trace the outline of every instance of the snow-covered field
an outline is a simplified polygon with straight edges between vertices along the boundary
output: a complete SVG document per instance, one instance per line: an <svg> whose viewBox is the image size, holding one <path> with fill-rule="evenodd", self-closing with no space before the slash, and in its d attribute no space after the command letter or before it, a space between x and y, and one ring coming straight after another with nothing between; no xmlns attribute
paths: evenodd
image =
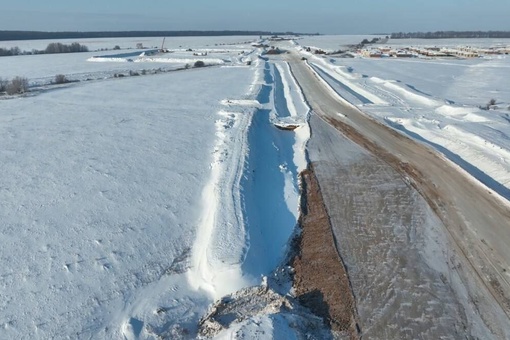
<svg viewBox="0 0 510 340"><path fill-rule="evenodd" d="M165 38L164 47L172 52L153 56L143 56L149 51L153 51L161 46L163 38L124 38L63 40L11 41L0 42L0 47L7 48L19 46L21 50L44 49L49 43L58 42L69 44L76 41L88 47L91 52L64 54L38 55L28 55L13 57L1 57L0 62L0 79L10 79L16 76L28 77L32 86L45 85L51 83L57 74L64 74L70 80L75 81L92 80L108 78L120 73L127 75L130 71L139 73L159 69L166 71L181 68L188 64L193 65L196 61L201 60L208 64L223 64L228 65L242 63L257 57L249 54L254 51L251 42L255 41L257 37L193 37L185 39L180 37ZM140 43L149 49L136 49L136 43ZM119 45L123 50L112 50L115 45ZM94 51L102 48L110 51Z"/></svg>
<svg viewBox="0 0 510 340"><path fill-rule="evenodd" d="M353 105L357 106L364 112L403 133L440 151L451 161L489 188L507 200L510 200L510 90L507 85L510 74L510 59L507 55L459 60L448 59L348 58L318 57L305 52L301 52L307 55L311 66L332 88ZM487 47L497 44L509 44L510 40L484 40L476 39L447 41L412 40L412 46L436 44L460 44ZM495 99L496 105L486 109L487 104L491 99ZM390 44L402 41L390 40ZM319 38L315 42L321 47Z"/></svg>
<svg viewBox="0 0 510 340"><path fill-rule="evenodd" d="M0 276L0 330L5 338L155 338L160 335L170 338L195 338L199 321L214 300L242 288L260 284L263 276L269 275L284 258L287 244L297 222L299 194L297 175L306 165L304 147L309 134L306 122L308 109L286 63L273 64L258 58L254 49L252 66L235 57L247 45L240 45L233 49L227 47L222 53L233 58L231 62L218 66L118 78L108 76L56 86L47 85L24 96L0 96L0 202L0 233L3 243L0 255L3 270ZM7 57L0 59L0 76L7 78L17 75L27 76L31 84L61 72L70 78L77 73L110 74L119 72L119 66L151 63L89 62L90 53L78 54ZM277 309L256 315L255 322L262 322L270 334L292 333L282 318L270 317ZM296 131L285 131L275 128L274 123L298 125ZM208 38L209 45L225 42L223 38ZM244 320L243 329L253 328L256 323ZM229 41L246 41L239 37L229 37Z"/></svg>
<svg viewBox="0 0 510 340"><path fill-rule="evenodd" d="M213 331L226 339L246 334L293 338L305 316L278 313L279 309L264 305L264 298L285 304L290 287L286 281L276 292L266 290L260 300L248 298L261 290L238 290L260 284L264 276L277 281L273 272L282 262L299 215L298 173L306 167L304 149L310 133L307 122L309 110L287 64L280 59L266 60L250 44L254 37L167 38L164 46L173 52L144 57L133 48L139 43L152 48L160 46L161 38L78 40L92 49L111 48L117 45L131 50L0 58L0 78L28 77L32 92L22 96L0 96L0 226L2 273L0 277L0 338L164 338L196 338L200 319L214 300L229 294L231 301L243 305L234 314L223 315L223 325L229 329ZM332 59L307 55L311 66L343 97L380 121L435 148L500 195L510 200L510 116L510 90L505 87L510 68L510 58L459 60ZM370 36L331 37L303 37L298 44L334 50ZM44 48L49 41L0 43L0 47ZM60 85L50 84L58 73L76 82ZM198 59L205 61L208 67L183 69ZM498 108L480 109L491 97L496 99Z"/></svg>

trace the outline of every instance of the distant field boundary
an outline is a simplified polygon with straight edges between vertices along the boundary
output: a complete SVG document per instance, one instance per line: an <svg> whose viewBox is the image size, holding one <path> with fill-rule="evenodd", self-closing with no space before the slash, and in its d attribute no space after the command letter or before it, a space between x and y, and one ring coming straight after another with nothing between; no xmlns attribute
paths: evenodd
<svg viewBox="0 0 510 340"><path fill-rule="evenodd" d="M0 41L23 40L56 39L71 39L94 38L110 38L133 37L180 37L203 36L262 36L285 35L310 35L306 34L287 32L250 31L233 31L228 30L224 31L109 31L87 32L53 32L31 31L0 31Z"/></svg>

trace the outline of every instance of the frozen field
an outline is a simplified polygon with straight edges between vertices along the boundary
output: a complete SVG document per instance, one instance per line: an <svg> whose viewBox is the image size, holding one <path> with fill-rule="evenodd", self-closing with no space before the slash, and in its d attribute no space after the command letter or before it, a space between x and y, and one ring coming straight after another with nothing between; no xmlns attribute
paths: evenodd
<svg viewBox="0 0 510 340"><path fill-rule="evenodd" d="M260 284L262 277L270 274L284 258L287 244L297 222L299 194L297 175L306 165L304 148L308 135L306 121L308 110L286 64L263 61L252 47L240 58L237 53L248 46L242 45L218 51L231 60L220 66L197 68L139 76L112 77L124 67L152 67L153 61L127 63L106 59L101 62L86 61L92 53L9 57L0 59L0 74L6 79L18 74L28 77L33 91L25 96L3 96L0 100L0 164L1 236L3 243L0 258L2 262L0 317L0 331L6 338L157 338L194 338L198 331L198 322L214 300L243 288ZM239 324L226 332L257 331L256 324L261 321L267 334L292 334L285 316L271 317L277 310L270 309L255 316L228 320ZM62 73L71 79L78 74L94 74L94 81L83 81L55 86L46 81L55 73ZM283 131L276 128L275 123L302 126L294 131ZM245 57L253 58L253 65L246 66ZM181 54L178 65L186 62ZM209 45L218 41L210 37Z"/></svg>
<svg viewBox="0 0 510 340"><path fill-rule="evenodd" d="M4 245L0 257L3 265L1 323L9 337L32 334L41 338L62 337L71 334L91 336L107 327L116 327L115 323L144 292L144 288L172 273L178 258L184 259L188 256L195 236L197 219L201 211L201 189L209 177L212 147L216 139L215 122L218 118L219 101L226 96L239 97L246 91L251 80L249 69L212 69L204 71L100 82L85 86L73 87L32 97L1 101L1 178L2 222L0 229ZM219 88L212 85L219 76L231 85ZM189 103L189 94L196 92L203 94Z"/></svg>
<svg viewBox="0 0 510 340"><path fill-rule="evenodd" d="M206 38L202 37L188 38L173 37L165 40L165 48L173 52L158 56L139 58L142 53L149 51L153 51L161 46L163 38L125 38L61 40L57 41L68 45L75 41L89 47L90 52L81 53L19 56L0 59L0 77L4 79L10 79L16 76L28 77L32 86L45 85L52 82L57 74L64 74L70 80L77 81L102 79L112 77L116 74L123 73L148 71L158 69L165 71L183 67L187 64L202 60L209 64L235 64L246 60L253 49L250 44L257 37L220 37ZM0 47L9 48L15 46L19 46L21 50L45 49L48 44L56 41L38 40L36 41L6 41L0 42ZM137 42L150 49L135 49ZM115 45L121 46L122 50L111 51ZM109 51L94 51L102 48L109 49Z"/></svg>
<svg viewBox="0 0 510 340"><path fill-rule="evenodd" d="M372 59L364 58L337 58L310 56L309 63L328 84L345 99L366 113L401 132L438 150L465 171L506 200L510 200L510 90L506 85L510 72L510 58L504 55L491 58L477 58L461 60L443 59L409 59L387 58ZM487 110L486 106L491 99L495 99L496 105ZM485 41L485 45L492 45L496 41ZM429 40L422 40L421 44L430 44ZM465 40L464 44L477 43ZM458 44L459 40L450 43Z"/></svg>

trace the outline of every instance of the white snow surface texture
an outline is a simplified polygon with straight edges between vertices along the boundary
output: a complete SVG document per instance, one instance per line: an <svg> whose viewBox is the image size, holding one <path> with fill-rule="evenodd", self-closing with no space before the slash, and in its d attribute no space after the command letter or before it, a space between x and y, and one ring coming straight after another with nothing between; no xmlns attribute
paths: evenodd
<svg viewBox="0 0 510 340"><path fill-rule="evenodd" d="M186 251L194 238L196 219L201 210L200 199L202 184L208 179L211 148L215 140L215 108L224 95L239 96L246 90L249 70L239 69L211 69L204 72L193 72L101 82L56 91L39 96L1 101L1 163L0 196L2 221L0 228L3 246L0 255L3 266L0 314L4 334L11 338L31 334L43 338L93 335L111 322L115 315L131 304L143 288L160 279L176 257ZM213 85L219 77L226 82L222 88Z"/></svg>
<svg viewBox="0 0 510 340"><path fill-rule="evenodd" d="M116 78L109 77L52 87L47 81L28 96L7 97L0 101L0 219L0 260L3 266L0 278L0 338L16 339L85 338L153 339L162 336L169 338L195 338L198 320L215 299L244 287L256 285L278 265L297 221L299 192L297 175L306 165L304 149L309 133L306 123L308 109L287 65L274 65L258 59L247 68L236 50L229 66L182 70L144 76ZM302 125L295 132L277 130L272 123L281 119L290 124ZM26 57L12 57L13 64L27 65ZM112 72L118 66L104 62L103 71ZM276 82L285 89L285 96L274 91ZM34 78L46 77L34 64ZM69 55L69 60L79 64L76 55ZM274 319L264 317L269 328Z"/></svg>

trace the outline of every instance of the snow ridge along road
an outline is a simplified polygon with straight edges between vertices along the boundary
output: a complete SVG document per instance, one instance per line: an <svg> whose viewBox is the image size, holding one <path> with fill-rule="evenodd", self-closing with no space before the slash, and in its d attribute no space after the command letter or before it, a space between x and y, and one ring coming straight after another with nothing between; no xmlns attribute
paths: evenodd
<svg viewBox="0 0 510 340"><path fill-rule="evenodd" d="M493 334L505 337L509 337L510 289L508 273L510 266L510 210L505 202L472 179L455 165L437 153L375 121L352 105L347 104L312 71L305 61L300 60L298 55L291 53L287 58L294 74L312 110L351 139L382 159L400 173L420 192L445 225L461 256L465 281L471 301L482 316L487 326Z"/></svg>

